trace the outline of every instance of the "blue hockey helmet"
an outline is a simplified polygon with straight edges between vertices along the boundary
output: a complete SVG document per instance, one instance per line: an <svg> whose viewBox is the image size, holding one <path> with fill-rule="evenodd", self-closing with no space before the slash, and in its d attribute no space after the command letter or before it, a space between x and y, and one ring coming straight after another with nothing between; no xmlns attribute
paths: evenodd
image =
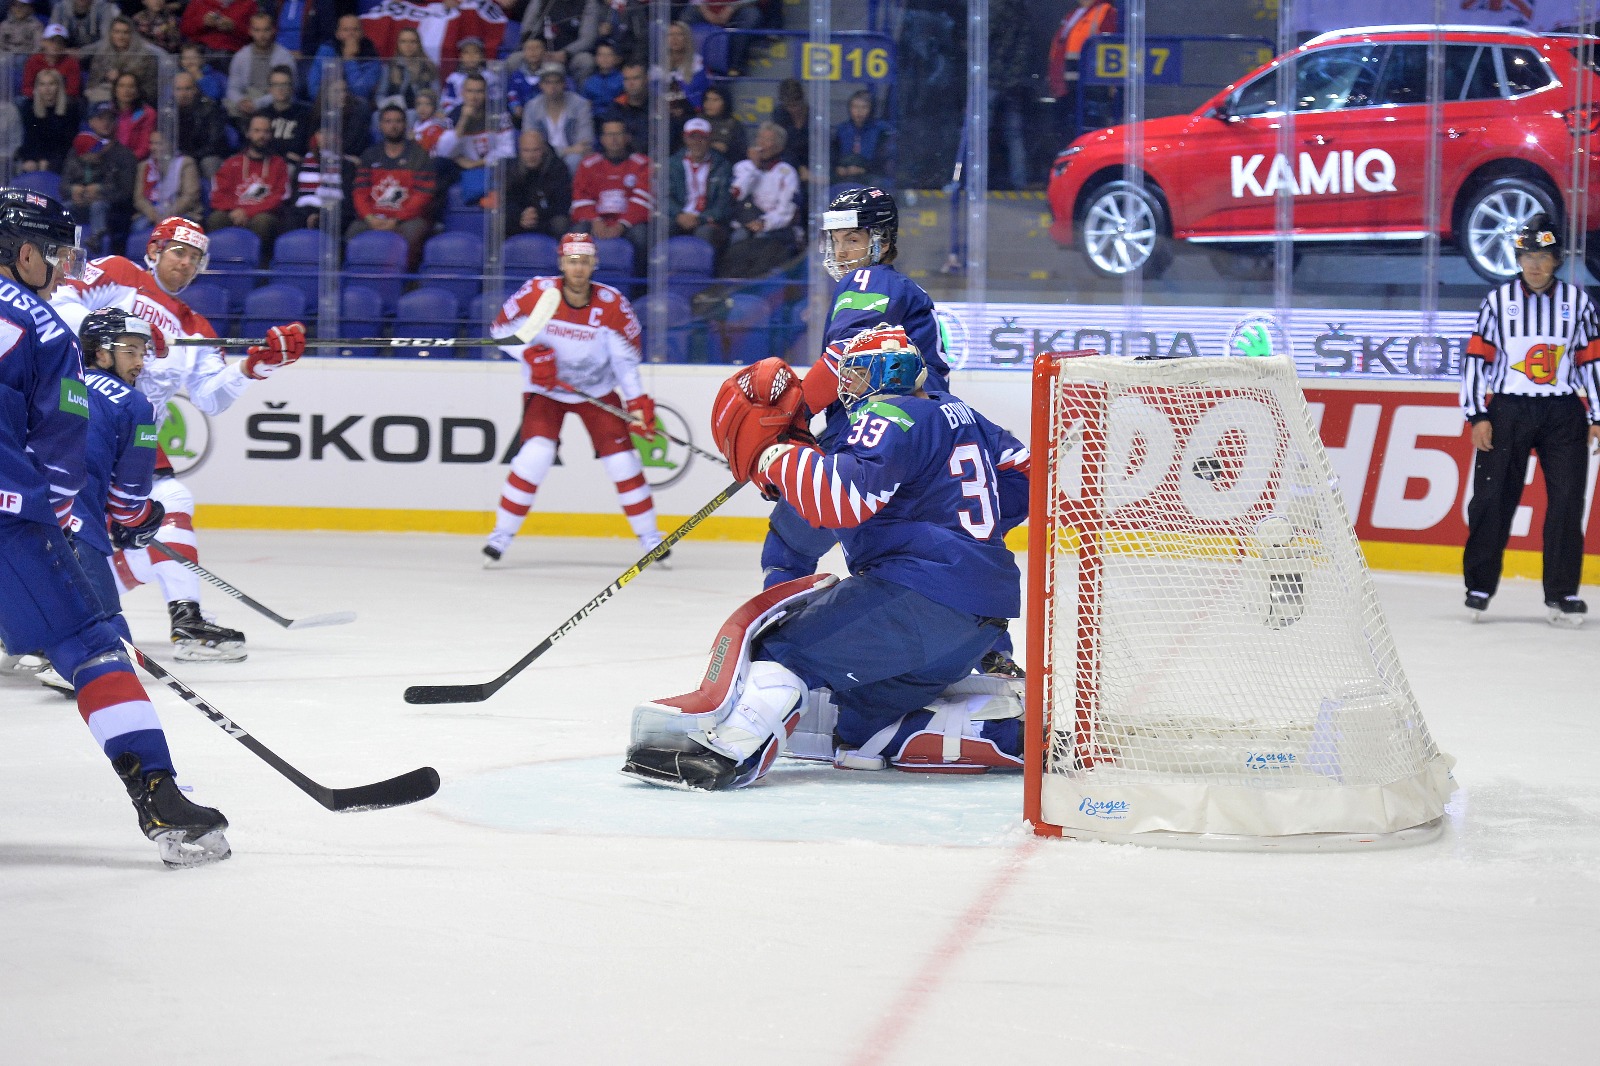
<svg viewBox="0 0 1600 1066"><path fill-rule="evenodd" d="M902 395L913 392L925 383L927 370L918 350L902 326L881 323L859 333L849 341L838 358L838 396L848 410L873 397L884 394Z"/></svg>

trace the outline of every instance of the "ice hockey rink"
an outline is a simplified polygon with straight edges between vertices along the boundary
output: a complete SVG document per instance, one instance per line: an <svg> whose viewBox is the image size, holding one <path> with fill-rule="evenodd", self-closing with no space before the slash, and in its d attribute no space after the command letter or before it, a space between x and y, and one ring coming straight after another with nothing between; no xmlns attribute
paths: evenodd
<svg viewBox="0 0 1600 1066"><path fill-rule="evenodd" d="M126 797L69 701L28 683L0 680L0 1007L0 1059L17 1064L151 1059L176 1063L1078 1063L1562 1063L1591 1061L1600 990L1600 723L1595 684L1600 621L1576 631L1547 626L1536 583L1507 581L1483 625L1464 622L1456 577L1377 574L1377 585L1415 691L1459 784L1442 840L1406 850L1305 854L1203 853L1037 839L1021 823L1021 777L939 778L784 764L751 791L705 795L650 788L618 775L633 704L695 686L716 626L758 586L756 545L685 540L667 572L648 570L487 703L414 708L400 698L407 684L488 681L517 660L638 556L633 541L519 538L499 570L481 570L478 539L448 535L205 532L201 562L284 615L357 610L351 626L287 632L209 588L206 606L250 637L246 664L170 664L164 607L148 588L126 601L135 637L213 704L320 783L346 787L432 764L444 779L439 795L411 808L338 815L326 812L166 689L149 683L186 784L229 816L234 858L206 869L167 871L137 830Z"/></svg>

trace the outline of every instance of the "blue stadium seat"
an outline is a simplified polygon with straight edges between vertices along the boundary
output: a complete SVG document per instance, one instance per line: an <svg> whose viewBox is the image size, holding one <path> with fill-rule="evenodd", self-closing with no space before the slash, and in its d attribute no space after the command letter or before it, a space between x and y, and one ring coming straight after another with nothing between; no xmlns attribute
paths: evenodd
<svg viewBox="0 0 1600 1066"><path fill-rule="evenodd" d="M384 310L382 297L375 289L360 285L348 285L343 289L341 304L341 333L348 337L377 337L383 327ZM371 356L378 353L372 348L353 348L348 350L338 349L338 355Z"/></svg>
<svg viewBox="0 0 1600 1066"><path fill-rule="evenodd" d="M319 275L321 267L322 235L320 230L303 228L288 231L280 235L275 242L271 264L272 282L296 286L304 293L309 304L319 299Z"/></svg>
<svg viewBox="0 0 1600 1066"><path fill-rule="evenodd" d="M245 299L244 312L238 327L241 336L253 339L263 337L270 328L305 318L308 301L303 291L293 284L272 283L250 291Z"/></svg>
<svg viewBox="0 0 1600 1066"><path fill-rule="evenodd" d="M130 230L125 251L126 256L137 265L144 266L146 249L153 226L145 219L141 217L135 220Z"/></svg>
<svg viewBox="0 0 1600 1066"><path fill-rule="evenodd" d="M404 294L398 302L391 335L397 338L444 338L457 336L460 306L455 296L449 291L439 287L426 286ZM447 348L427 350L428 354L444 358L459 357L463 354L460 349ZM392 349L392 354L406 356L422 355L425 349L411 348Z"/></svg>
<svg viewBox="0 0 1600 1066"><path fill-rule="evenodd" d="M696 360L690 353L704 349L708 343L720 351L720 345L705 328L703 323L693 321L689 298L676 292L663 295L650 295L641 299L636 310L645 329L650 329L652 308L658 300L664 301L669 325L667 333L667 359L671 363L706 362L703 354ZM641 345L648 355L648 337L641 338ZM720 357L711 361L721 361Z"/></svg>
<svg viewBox="0 0 1600 1066"><path fill-rule="evenodd" d="M56 199L60 199L61 178L57 173L50 171L35 171L16 174L10 183L12 187L35 191Z"/></svg>
<svg viewBox="0 0 1600 1066"><path fill-rule="evenodd" d="M385 311L392 311L399 299L408 261L408 249L405 239L396 232L369 230L353 237L346 243L343 278L376 291L382 299Z"/></svg>
<svg viewBox="0 0 1600 1066"><path fill-rule="evenodd" d="M744 365L758 361L772 354L769 328L773 317L771 303L761 297L745 293L740 293L732 297L730 310L726 320L728 348L725 354L726 361L738 365Z"/></svg>
<svg viewBox="0 0 1600 1066"><path fill-rule="evenodd" d="M558 241L554 238L540 233L526 233L509 237L504 244L503 260L507 276L519 286L530 277L554 275L558 269Z"/></svg>
<svg viewBox="0 0 1600 1066"><path fill-rule="evenodd" d="M242 227L226 227L210 233L209 262L206 276L228 292L230 312L242 309L246 295L254 287L260 262L260 240L254 232Z"/></svg>
<svg viewBox="0 0 1600 1066"><path fill-rule="evenodd" d="M458 304L464 304L483 289L484 251L481 239L464 233L445 232L427 240L418 272L424 286L445 289L453 294Z"/></svg>
<svg viewBox="0 0 1600 1066"><path fill-rule="evenodd" d="M621 288L626 294L629 280L635 277L634 247L625 237L596 239L597 255L597 267L594 280Z"/></svg>
<svg viewBox="0 0 1600 1066"><path fill-rule="evenodd" d="M485 212L478 208L448 208L443 216L444 232L476 236L481 242L484 226Z"/></svg>
<svg viewBox="0 0 1600 1066"><path fill-rule="evenodd" d="M670 291L687 298L707 285L713 276L715 255L715 250L709 242L691 235L669 237L667 251Z"/></svg>
<svg viewBox="0 0 1600 1066"><path fill-rule="evenodd" d="M206 318L219 336L229 336L228 294L222 287L209 281L200 280L193 283L182 291L182 298L193 310Z"/></svg>

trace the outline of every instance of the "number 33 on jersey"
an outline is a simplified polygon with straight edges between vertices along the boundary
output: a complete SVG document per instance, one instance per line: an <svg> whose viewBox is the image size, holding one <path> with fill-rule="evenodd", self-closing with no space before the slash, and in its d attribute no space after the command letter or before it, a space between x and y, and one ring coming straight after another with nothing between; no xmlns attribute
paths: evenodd
<svg viewBox="0 0 1600 1066"><path fill-rule="evenodd" d="M906 395L861 405L833 456L807 448L790 448L765 474L812 526L837 529L852 573L868 572L926 594L937 601L979 616L1015 617L1020 608L1019 574L1003 535L1026 517L1028 450L1017 438L947 393L933 392L925 398Z"/></svg>

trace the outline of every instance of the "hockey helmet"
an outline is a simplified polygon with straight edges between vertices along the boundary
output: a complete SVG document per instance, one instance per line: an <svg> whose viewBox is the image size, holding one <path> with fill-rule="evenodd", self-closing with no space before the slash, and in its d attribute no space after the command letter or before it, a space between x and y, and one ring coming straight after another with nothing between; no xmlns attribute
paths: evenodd
<svg viewBox="0 0 1600 1066"><path fill-rule="evenodd" d="M131 313L115 307L109 307L94 312L85 318L80 328L80 338L84 349L91 363L98 365L95 355L102 349L110 349L119 338L125 335L136 335L142 338L146 346L146 358L154 354L154 338L152 329L148 322Z"/></svg>
<svg viewBox="0 0 1600 1066"><path fill-rule="evenodd" d="M1517 255L1533 252L1548 252L1560 260L1564 253L1560 229L1546 213L1538 213L1529 218L1514 238L1514 248Z"/></svg>
<svg viewBox="0 0 1600 1066"><path fill-rule="evenodd" d="M569 232L562 236L558 245L558 258L565 258L569 256L586 256L597 259L597 246L592 234L577 232Z"/></svg>
<svg viewBox="0 0 1600 1066"><path fill-rule="evenodd" d="M838 393L840 401L850 410L878 394L909 394L921 387L926 380L927 370L918 349L901 326L881 323L859 333L849 341L838 358Z"/></svg>
<svg viewBox="0 0 1600 1066"><path fill-rule="evenodd" d="M853 269L894 261L897 248L898 212L895 198L880 188L869 186L842 192L831 201L823 216L820 249L828 273L836 282ZM839 264L835 256L831 231L861 229L869 233L869 251L865 260Z"/></svg>
<svg viewBox="0 0 1600 1066"><path fill-rule="evenodd" d="M200 252L201 258L196 274L206 271L209 260L209 237L198 223L180 216L171 216L164 219L153 228L146 242L145 263L147 268L154 271L158 257L167 245L174 242L190 246Z"/></svg>
<svg viewBox="0 0 1600 1066"><path fill-rule="evenodd" d="M23 245L32 243L49 262L53 273L58 270L63 278L82 279L87 256L79 245L79 229L68 210L53 198L35 191L4 187L0 192L0 265L15 270ZM41 288L45 288L55 279L51 275Z"/></svg>

